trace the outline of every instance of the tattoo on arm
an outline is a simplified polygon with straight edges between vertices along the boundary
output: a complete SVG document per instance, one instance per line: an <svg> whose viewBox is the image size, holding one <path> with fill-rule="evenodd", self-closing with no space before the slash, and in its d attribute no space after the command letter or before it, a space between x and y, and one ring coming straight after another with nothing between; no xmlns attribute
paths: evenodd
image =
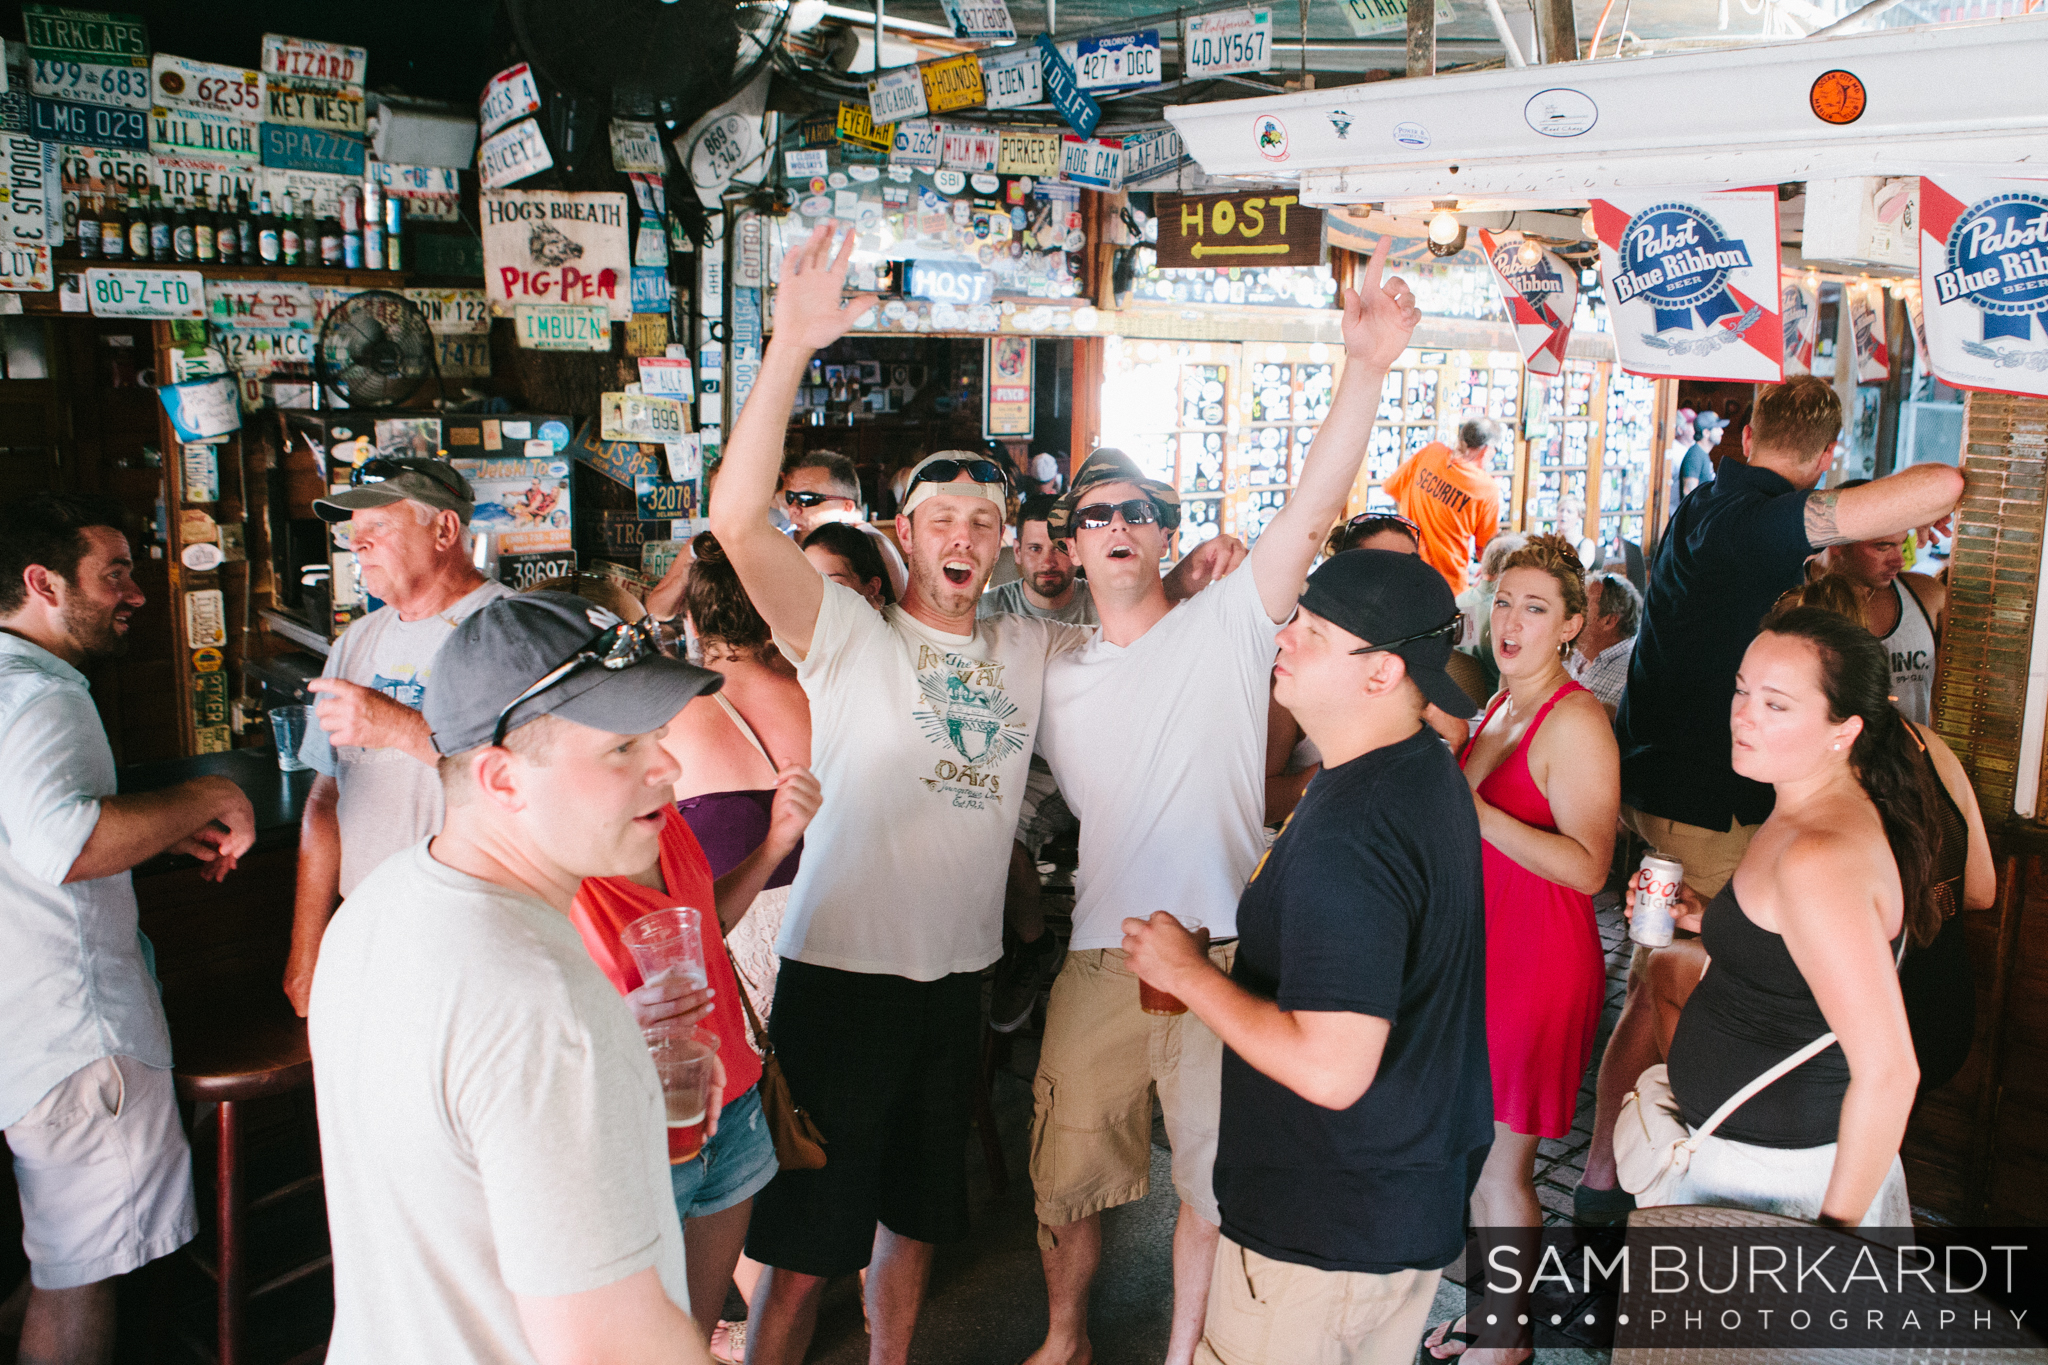
<svg viewBox="0 0 2048 1365"><path fill-rule="evenodd" d="M1837 521L1837 506L1840 496L1840 490L1822 490L1809 493L1804 505L1804 530L1810 545L1816 548L1847 543L1849 538L1840 534Z"/></svg>

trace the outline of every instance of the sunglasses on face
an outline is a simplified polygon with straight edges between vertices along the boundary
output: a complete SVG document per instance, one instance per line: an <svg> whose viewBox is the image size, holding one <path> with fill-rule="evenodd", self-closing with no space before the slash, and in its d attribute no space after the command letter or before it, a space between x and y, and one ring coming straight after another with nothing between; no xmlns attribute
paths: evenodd
<svg viewBox="0 0 2048 1365"><path fill-rule="evenodd" d="M1114 516L1120 514L1128 526L1153 525L1159 522L1158 508L1148 499L1132 499L1118 503L1095 503L1078 508L1075 514L1075 524L1080 529L1100 529L1110 525Z"/></svg>
<svg viewBox="0 0 2048 1365"><path fill-rule="evenodd" d="M496 721L491 742L494 746L503 745L511 714L518 706L554 686L584 666L595 663L611 671L622 670L655 655L673 653L673 636L664 630L663 624L649 617L635 623L620 623L598 634L567 659L518 695L502 710Z"/></svg>
<svg viewBox="0 0 2048 1365"><path fill-rule="evenodd" d="M792 507L813 508L833 500L852 502L853 500L842 495L823 494L809 491L787 490L782 495L785 505Z"/></svg>
<svg viewBox="0 0 2048 1365"><path fill-rule="evenodd" d="M1348 652L1354 656L1383 651L1392 651L1406 644L1431 640L1439 636L1453 635L1461 626L1462 616L1456 614L1437 627L1383 643L1371 644Z"/></svg>
<svg viewBox="0 0 2048 1365"><path fill-rule="evenodd" d="M945 459L933 461L923 466L912 479L905 491L905 496L920 483L951 483L964 471L975 483L1008 485L1008 479L1004 470L994 462L982 459L959 460Z"/></svg>
<svg viewBox="0 0 2048 1365"><path fill-rule="evenodd" d="M351 486L360 486L380 483L407 473L415 473L427 476L459 497L462 491L455 481L458 476L437 462L403 457L379 457L367 461L353 470L350 477Z"/></svg>

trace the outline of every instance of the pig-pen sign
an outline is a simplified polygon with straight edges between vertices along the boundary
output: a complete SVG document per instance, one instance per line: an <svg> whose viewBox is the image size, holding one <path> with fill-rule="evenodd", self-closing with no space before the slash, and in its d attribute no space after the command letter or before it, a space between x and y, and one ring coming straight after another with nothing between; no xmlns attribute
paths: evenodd
<svg viewBox="0 0 2048 1365"><path fill-rule="evenodd" d="M1230 266L1314 266L1322 263L1322 211L1302 206L1294 193L1268 191L1206 196L1158 195L1156 199L1158 221L1157 264L1161 269Z"/></svg>
<svg viewBox="0 0 2048 1365"><path fill-rule="evenodd" d="M511 316L515 305L603 305L611 319L624 321L631 315L629 225L626 195L610 192L492 191L481 195L486 291L494 316Z"/></svg>

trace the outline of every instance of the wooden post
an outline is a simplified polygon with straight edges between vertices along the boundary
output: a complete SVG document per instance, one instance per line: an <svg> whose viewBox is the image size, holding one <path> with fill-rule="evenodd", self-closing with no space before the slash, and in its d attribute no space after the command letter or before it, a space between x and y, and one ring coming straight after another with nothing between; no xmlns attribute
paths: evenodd
<svg viewBox="0 0 2048 1365"><path fill-rule="evenodd" d="M1102 386L1104 379L1104 343L1101 337L1090 336L1074 338L1072 377L1072 413L1070 433L1070 469L1077 469L1099 442L1101 427Z"/></svg>
<svg viewBox="0 0 2048 1365"><path fill-rule="evenodd" d="M1572 0L1534 0L1535 16L1542 62L1549 63L1573 61L1579 58L1579 48Z"/></svg>
<svg viewBox="0 0 2048 1365"><path fill-rule="evenodd" d="M1435 0L1409 0L1407 17L1406 76L1433 76L1436 71L1436 25ZM1571 0L1562 0L1568 6Z"/></svg>

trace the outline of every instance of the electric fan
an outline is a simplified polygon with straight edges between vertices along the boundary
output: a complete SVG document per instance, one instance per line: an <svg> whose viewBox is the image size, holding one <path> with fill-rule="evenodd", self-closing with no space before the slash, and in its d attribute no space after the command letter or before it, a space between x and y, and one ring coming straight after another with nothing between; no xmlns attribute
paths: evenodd
<svg viewBox="0 0 2048 1365"><path fill-rule="evenodd" d="M397 406L411 398L430 375L439 383L436 345L426 318L410 301L391 291L372 290L352 295L334 308L321 330L314 360L318 382L355 406Z"/></svg>

